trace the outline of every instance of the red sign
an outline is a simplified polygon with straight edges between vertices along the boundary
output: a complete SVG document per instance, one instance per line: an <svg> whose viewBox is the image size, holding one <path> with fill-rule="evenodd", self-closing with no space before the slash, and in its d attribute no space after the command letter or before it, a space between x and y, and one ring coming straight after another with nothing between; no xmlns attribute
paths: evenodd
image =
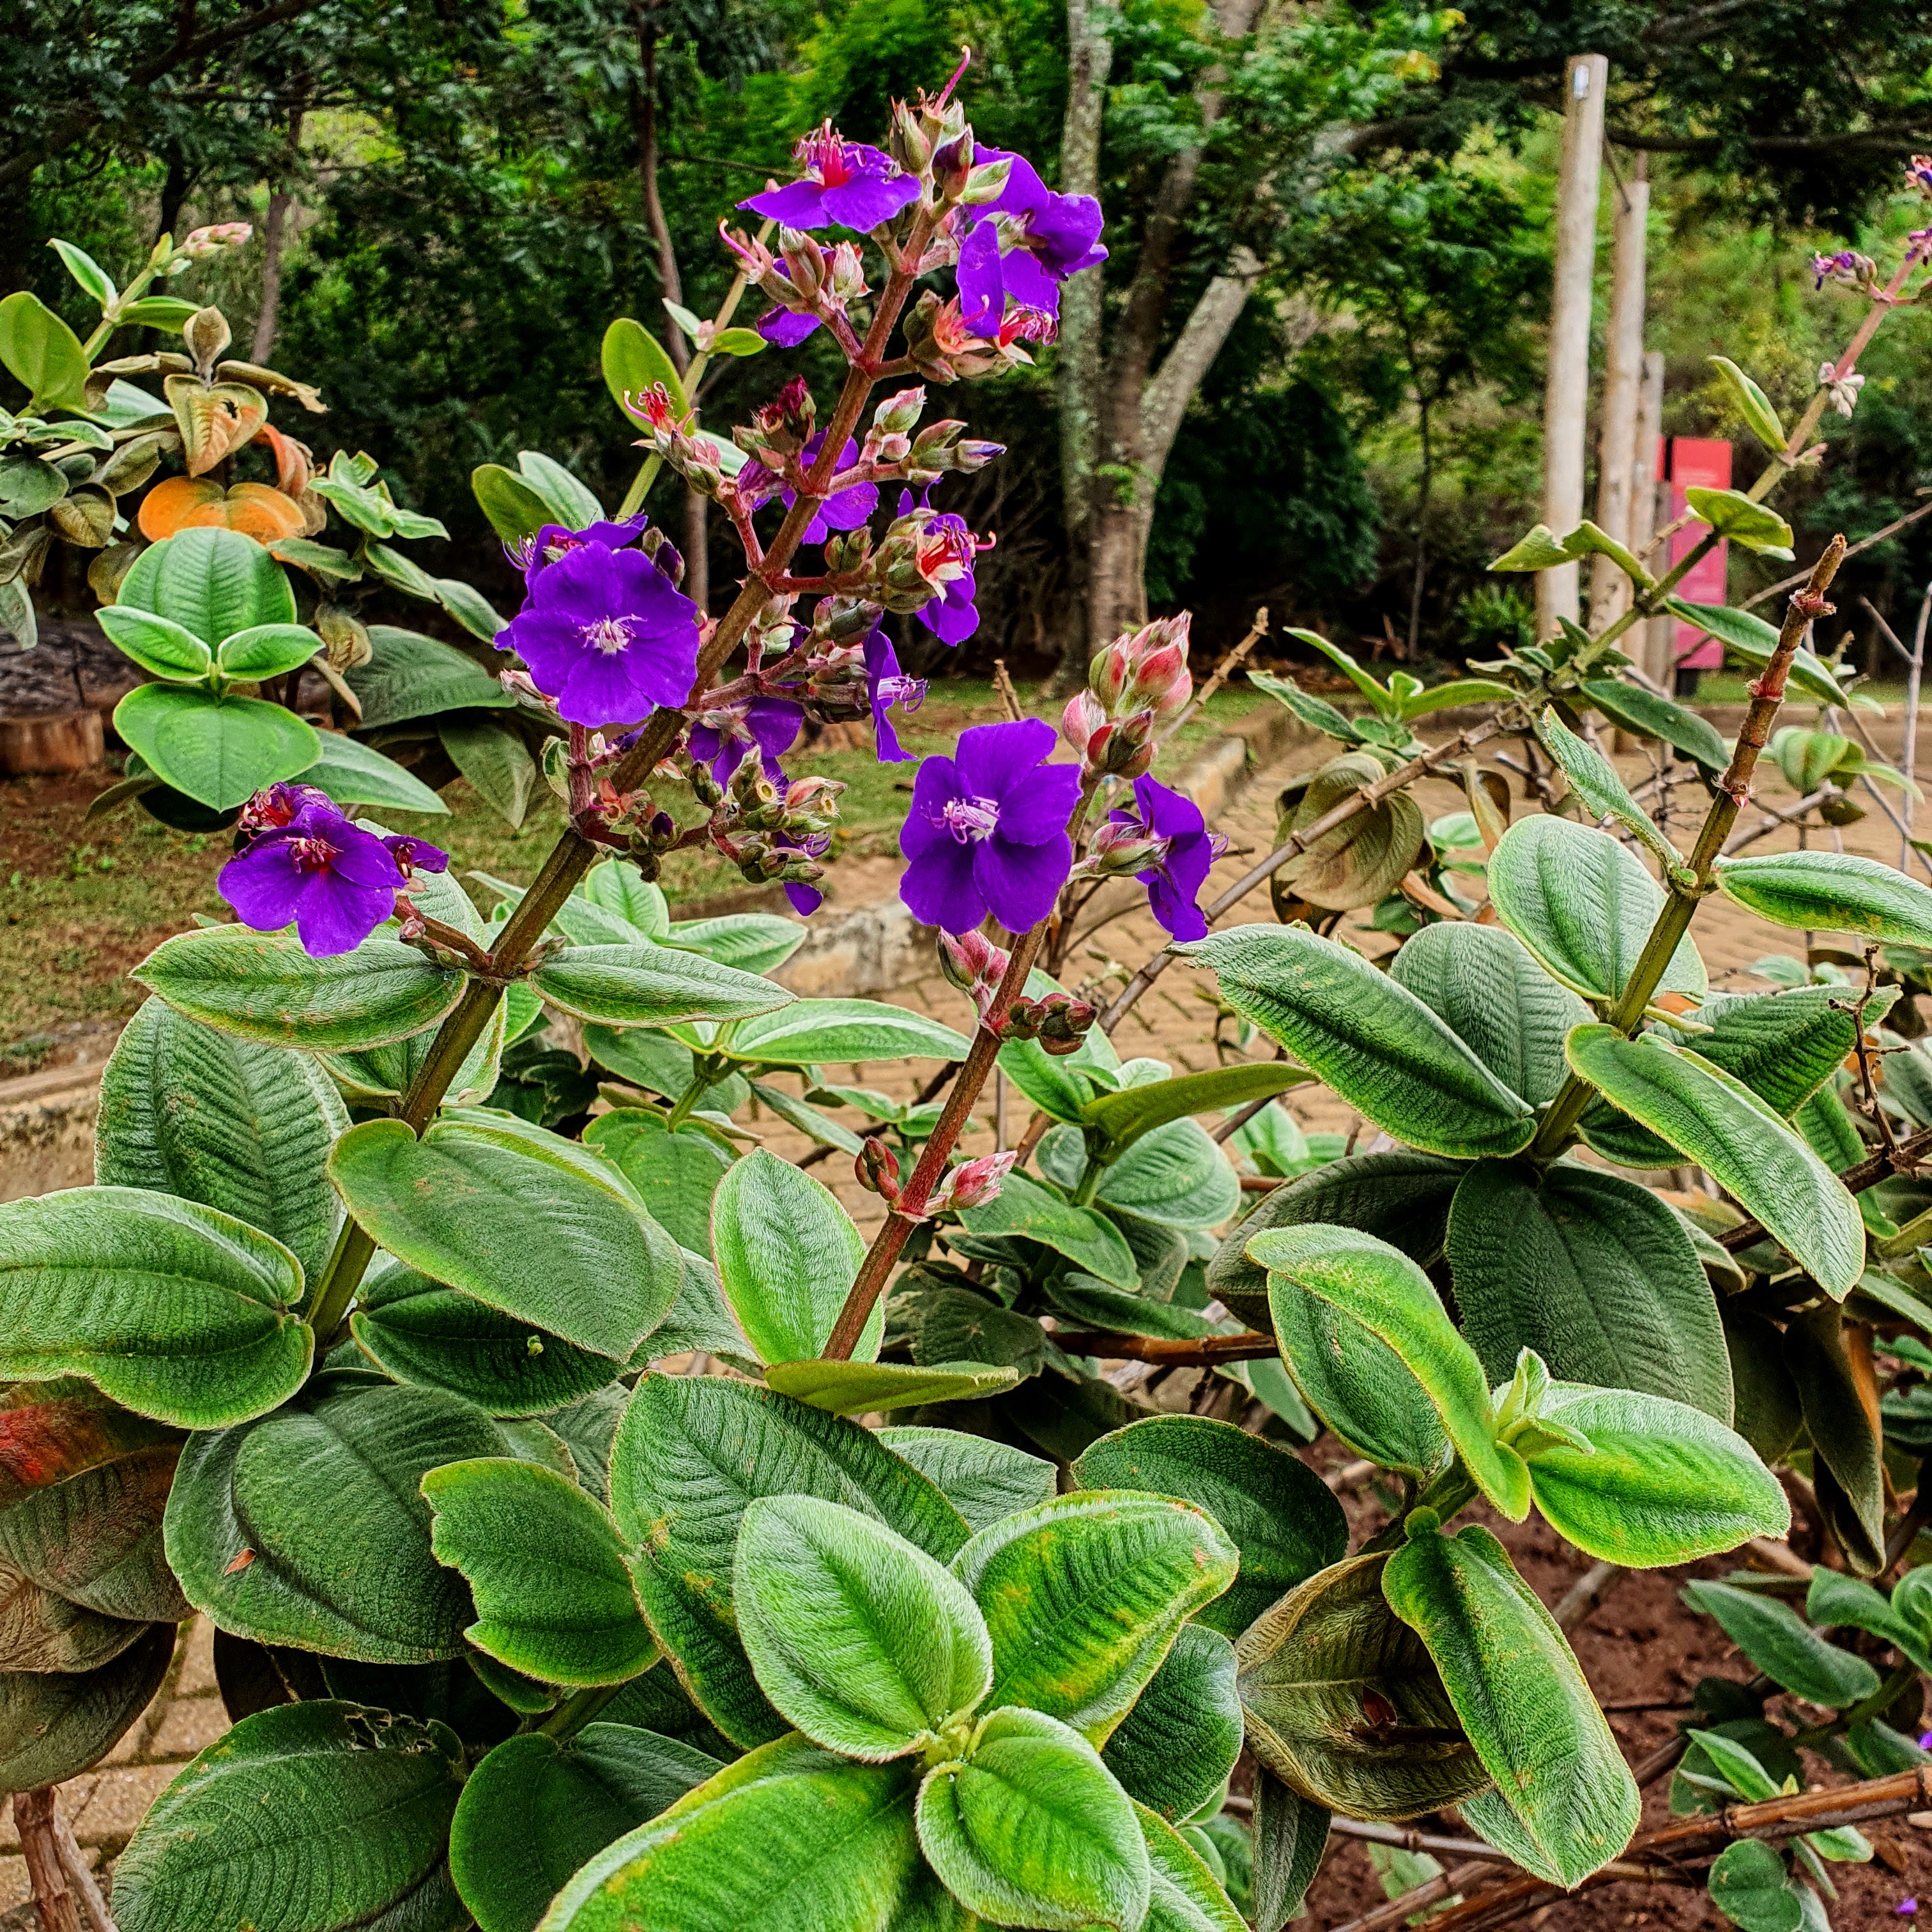
<svg viewBox="0 0 1932 1932"><path fill-rule="evenodd" d="M1659 440L1658 476L1668 479L1670 488L1670 520L1674 521L1685 513L1688 487L1728 488L1731 484L1732 447L1727 440L1679 437ZM1675 594L1688 602L1721 605L1726 599L1728 544L1722 540L1681 580ZM1718 668L1723 660L1723 645L1690 623L1681 620L1676 624L1672 653L1678 666L1700 670ZM1670 562L1675 565L1694 548L1706 533L1705 526L1694 523L1677 532L1670 542Z"/></svg>

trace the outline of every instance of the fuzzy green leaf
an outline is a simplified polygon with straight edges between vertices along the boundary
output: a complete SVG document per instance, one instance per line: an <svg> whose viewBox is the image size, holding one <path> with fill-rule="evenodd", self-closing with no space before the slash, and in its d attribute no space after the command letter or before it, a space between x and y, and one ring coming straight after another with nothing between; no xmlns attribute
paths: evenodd
<svg viewBox="0 0 1932 1932"><path fill-rule="evenodd" d="M1718 861L1715 877L1724 895L1772 923L1797 929L1852 934L1864 942L1932 948L1932 889L1882 862L1850 854L1796 852Z"/></svg>
<svg viewBox="0 0 1932 1932"><path fill-rule="evenodd" d="M658 1025L689 1020L735 1021L796 1004L794 996L775 982L693 952L652 944L569 946L550 956L532 973L532 982L548 1003L580 1018L614 1026Z"/></svg>

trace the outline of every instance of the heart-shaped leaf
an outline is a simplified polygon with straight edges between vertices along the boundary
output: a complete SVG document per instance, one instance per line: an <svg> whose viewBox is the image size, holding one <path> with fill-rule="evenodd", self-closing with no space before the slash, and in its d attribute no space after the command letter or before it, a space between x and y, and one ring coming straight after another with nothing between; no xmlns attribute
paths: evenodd
<svg viewBox="0 0 1932 1932"><path fill-rule="evenodd" d="M992 1652L983 1618L960 1582L932 1557L868 1515L808 1496L754 1498L745 1509L734 1568L734 1598L742 1642L760 1687L780 1712L812 1739L847 1756L880 1762L916 1751L978 1706L992 1680Z"/></svg>
<svg viewBox="0 0 1932 1932"><path fill-rule="evenodd" d="M1037 1709L996 1709L980 1726L962 1760L938 1766L922 1784L918 1800L918 1838L927 1858L950 1892L968 1910L994 1922L1080 1932L1091 1926L1133 1932L1147 1918L1151 1879L1146 1844L1130 1803L1085 1738Z"/></svg>
<svg viewBox="0 0 1932 1932"><path fill-rule="evenodd" d="M82 344L67 324L34 294L20 290L0 302L0 364L29 391L28 412L41 415L57 408L80 409L91 364Z"/></svg>
<svg viewBox="0 0 1932 1932"><path fill-rule="evenodd" d="M754 1349L766 1363L796 1363L818 1354L838 1318L865 1255L865 1244L844 1209L821 1182L760 1148L733 1166L718 1184L712 1200L711 1246L724 1293ZM884 1299L874 1308L854 1354L862 1361L876 1358L883 1330Z"/></svg>
<svg viewBox="0 0 1932 1932"><path fill-rule="evenodd" d="M1418 1635L1391 1612L1382 1594L1383 1554L1347 1558L1291 1592L1250 1628L1237 1643L1239 1695L1246 1719L1248 1742L1262 1765L1306 1801L1357 1817L1401 1820L1461 1802L1488 1782L1488 1774L1465 1736L1435 1665Z"/></svg>
<svg viewBox="0 0 1932 1932"><path fill-rule="evenodd" d="M701 1128L670 1130L662 1115L637 1108L616 1108L596 1118L584 1130L582 1139L618 1167L657 1220L684 1248L707 1256L711 1252L711 1215L714 1195L732 1165L731 1156Z"/></svg>
<svg viewBox="0 0 1932 1932"><path fill-rule="evenodd" d="M462 1741L449 1727L339 1701L287 1703L248 1717L188 1766L150 1810L116 1865L114 1916L124 1932L169 1932L188 1910L196 1924L276 1925L302 1932L379 1923L443 1928L460 1922L446 1858L448 1828L465 1775Z"/></svg>
<svg viewBox="0 0 1932 1932"><path fill-rule="evenodd" d="M164 1192L218 1209L276 1238L294 1253L309 1278L319 1276L335 1239L341 1211L322 1168L331 1144L348 1126L348 1115L333 1087L306 1054L262 1046L201 1024L158 999L146 1002L124 1030L103 1075L96 1132L95 1179L102 1184Z"/></svg>
<svg viewBox="0 0 1932 1932"><path fill-rule="evenodd" d="M430 1508L418 1491L424 1474L444 1463L506 1454L505 1436L481 1411L447 1394L358 1377L321 1376L295 1400L257 1422L191 1438L182 1456L166 1516L166 1553L189 1600L227 1631L369 1663L415 1664L460 1655L473 1613L467 1586L431 1553Z"/></svg>
<svg viewBox="0 0 1932 1932"><path fill-rule="evenodd" d="M248 698L217 697L201 690L160 682L139 686L121 700L114 712L115 729L157 775L175 789L218 811L227 811L272 783L294 777L316 763L321 749L315 728L278 704Z"/></svg>
<svg viewBox="0 0 1932 1932"><path fill-rule="evenodd" d="M1346 1225L1387 1240L1420 1264L1431 1263L1442 1252L1454 1190L1468 1168L1463 1163L1403 1150L1352 1156L1322 1164L1268 1192L1226 1238L1205 1270L1207 1291L1252 1328L1270 1328L1267 1270L1245 1252L1249 1241L1271 1228L1307 1222Z"/></svg>
<svg viewBox="0 0 1932 1932"><path fill-rule="evenodd" d="M1774 924L1800 929L1847 933L1868 942L1932 948L1932 890L1887 864L1851 854L1796 852L1718 861L1714 876L1724 896Z"/></svg>
<svg viewBox="0 0 1932 1932"><path fill-rule="evenodd" d="M1663 891L1634 854L1610 834L1544 813L1513 824L1489 860L1488 878L1491 902L1502 921L1552 976L1589 1000L1608 1003L1622 993L1665 901ZM1678 946L1660 982L1660 990L1702 998L1708 984L1702 963L1688 934Z"/></svg>
<svg viewBox="0 0 1932 1932"><path fill-rule="evenodd" d="M0 1412L0 1563L18 1580L105 1616L132 1621L179 1622L189 1609L165 1560L161 1538L162 1514L178 1452L180 1437L175 1430L134 1415L87 1389L73 1393L73 1385L28 1384L17 1386Z"/></svg>
<svg viewBox="0 0 1932 1932"><path fill-rule="evenodd" d="M1106 1217L1092 1209L1070 1204L1052 1190L1022 1172L1010 1173L994 1200L961 1212L961 1220L973 1237L1018 1237L1040 1243L1076 1264L1081 1269L1116 1287L1132 1290L1139 1286L1139 1267L1124 1236Z"/></svg>
<svg viewBox="0 0 1932 1932"><path fill-rule="evenodd" d="M420 1140L400 1120L368 1120L340 1138L330 1155L328 1171L352 1214L389 1252L424 1274L579 1346L625 1361L669 1310L683 1282L677 1245L657 1226L617 1172L577 1144L518 1121L478 1112L434 1121Z"/></svg>
<svg viewBox="0 0 1932 1932"><path fill-rule="evenodd" d="M1591 1556L1630 1568L1682 1564L1735 1547L1753 1537L1781 1538L1790 1525L1790 1506L1780 1485L1742 1437L1702 1412L1653 1394L1557 1383L1544 1394L1540 1413L1582 1436L1591 1446L1588 1454L1563 1441L1521 1441L1538 1509L1563 1536Z"/></svg>
<svg viewBox="0 0 1932 1932"><path fill-rule="evenodd" d="M0 1205L0 1376L32 1382L68 1374L84 1376L124 1406L180 1427L216 1428L265 1413L300 1388L310 1366L314 1337L295 1312L303 1288L301 1264L282 1244L226 1214L197 1204L135 1188L96 1186Z"/></svg>
<svg viewBox="0 0 1932 1932"><path fill-rule="evenodd" d="M1616 1741L1557 1624L1518 1575L1493 1535L1473 1525L1452 1538L1412 1520L1410 1539L1389 1558L1382 1579L1389 1606L1427 1645L1457 1715L1517 1826L1510 1855L1550 1882L1567 1889L1622 1851L1637 1826L1642 1801Z"/></svg>
<svg viewBox="0 0 1932 1932"><path fill-rule="evenodd" d="M1796 1696L1828 1708L1844 1709L1876 1693L1880 1678L1870 1664L1819 1636L1788 1604L1778 1599L1720 1582L1697 1580L1685 1585L1684 1594L1694 1607L1712 1616L1753 1665Z"/></svg>
<svg viewBox="0 0 1932 1932"><path fill-rule="evenodd" d="M1788 562L1792 560L1791 526L1779 514L1736 490L1691 486L1684 490L1687 507L1692 515L1709 525L1717 535L1736 542L1751 551Z"/></svg>
<svg viewBox="0 0 1932 1932"><path fill-rule="evenodd" d="M1347 1520L1332 1492L1299 1458L1228 1424L1190 1416L1150 1417L1095 1442L1075 1463L1072 1474L1082 1489L1141 1490L1179 1498L1204 1509L1229 1536L1238 1552L1240 1574L1225 1594L1196 1612L1198 1622L1233 1638L1285 1593L1346 1553Z"/></svg>
<svg viewBox="0 0 1932 1932"><path fill-rule="evenodd" d="M1449 1222L1448 1249L1462 1328L1492 1384L1508 1380L1521 1349L1533 1348L1559 1379L1671 1396L1727 1423L1732 1411L1732 1377L1715 1299L1690 1238L1674 1210L1654 1193L1622 1178L1566 1162L1534 1177L1508 1163L1482 1162L1471 1168L1457 1190Z"/></svg>
<svg viewBox="0 0 1932 1932"><path fill-rule="evenodd" d="M1864 1237L1856 1202L1798 1136L1742 1083L1700 1056L1651 1036L1628 1040L1609 1026L1577 1028L1566 1048L1572 1067L1618 1107L1702 1166L1746 1207L1832 1294L1840 1298L1856 1284L1864 1266Z"/></svg>
<svg viewBox="0 0 1932 1932"><path fill-rule="evenodd" d="M632 1576L645 1613L687 1690L724 1735L746 1748L777 1738L787 1727L758 1688L736 1630L730 1578L744 1508L757 1496L815 1496L874 1516L934 1558L948 1561L967 1539L967 1525L935 1486L859 1425L748 1383L712 1377L648 1374L638 1384L613 1446L610 1471L611 1510L632 1550Z"/></svg>
<svg viewBox="0 0 1932 1932"><path fill-rule="evenodd" d="M1193 1506L1135 1492L1099 1491L1068 1494L978 1532L954 1559L954 1570L980 1607L992 1639L994 1671L988 1705L1022 1704L1062 1720L1096 1743L1103 1743L1158 1668L1184 1620L1226 1591L1238 1569L1236 1551L1212 1518Z"/></svg>
<svg viewBox="0 0 1932 1932"><path fill-rule="evenodd" d="M532 972L532 982L548 1003L581 1018L614 1025L660 1024L694 1019L736 1020L802 1003L769 980L715 962L700 954L650 944L567 946L551 955ZM897 1058L890 1049L878 1057Z"/></svg>
<svg viewBox="0 0 1932 1932"><path fill-rule="evenodd" d="M593 1723L563 1743L537 1732L508 1738L490 1750L466 1781L451 1827L449 1862L456 1887L482 1932L533 1932L556 1893L580 1866L622 1836L653 1818L723 1768L719 1761L674 1738L626 1724Z"/></svg>
<svg viewBox="0 0 1932 1932"><path fill-rule="evenodd" d="M269 622L254 626L231 634L220 646L218 661L223 676L235 681L263 681L302 668L323 647L317 633L293 623Z"/></svg>
<svg viewBox="0 0 1932 1932"><path fill-rule="evenodd" d="M1155 1226L1186 1229L1216 1226L1238 1212L1240 1201L1238 1178L1225 1154L1197 1120L1184 1118L1171 1121L1139 1138L1106 1169L1096 1198Z"/></svg>
<svg viewBox="0 0 1932 1932"><path fill-rule="evenodd" d="M470 1643L513 1669L547 1683L577 1686L620 1684L647 1670L659 1654L631 1589L622 1544L608 1511L566 1478L550 1469L509 1458L494 1457L440 1466L424 1474L420 1489L434 1512L430 1544L437 1560L461 1572L475 1599L478 1618L464 1632Z"/></svg>
<svg viewBox="0 0 1932 1932"><path fill-rule="evenodd" d="M202 477L255 437L268 419L268 404L260 392L244 384L233 382L207 384L194 376L176 374L164 378L163 388L182 434L188 475Z"/></svg>
<svg viewBox="0 0 1932 1932"><path fill-rule="evenodd" d="M1300 928L1245 926L1172 949L1182 958L1214 970L1226 1000L1268 1034L1366 1118L1398 1138L1426 1150L1466 1158L1516 1153L1532 1138L1535 1121L1528 1103L1504 1086L1422 1002L1346 947Z"/></svg>
<svg viewBox="0 0 1932 1932"><path fill-rule="evenodd" d="M1312 905L1341 910L1372 905L1393 891L1415 864L1425 842L1425 826L1420 808L1407 794L1396 791L1318 837L1275 875L1277 890ZM1276 843L1307 830L1346 800L1379 781L1385 774L1378 759L1358 752L1333 760L1311 777L1282 819Z"/></svg>

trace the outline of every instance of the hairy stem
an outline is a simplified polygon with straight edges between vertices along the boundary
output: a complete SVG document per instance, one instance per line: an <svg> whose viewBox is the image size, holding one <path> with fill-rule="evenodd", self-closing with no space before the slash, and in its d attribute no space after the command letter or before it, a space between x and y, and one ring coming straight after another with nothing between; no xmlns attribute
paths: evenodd
<svg viewBox="0 0 1932 1932"><path fill-rule="evenodd" d="M1752 700L1729 765L1720 780L1688 863L1688 878L1666 877L1666 897L1634 968L1608 1019L1625 1036L1635 1034L1701 902L1711 889L1716 866L1750 791L1754 772L1782 702L1790 667L1812 620L1832 609L1823 597L1843 559L1846 544L1841 535L1834 536L1816 564L1806 586L1791 595L1777 646L1763 674L1750 686ZM1533 1158L1550 1160L1568 1144L1594 1090L1573 1072L1565 1076L1529 1151Z"/></svg>

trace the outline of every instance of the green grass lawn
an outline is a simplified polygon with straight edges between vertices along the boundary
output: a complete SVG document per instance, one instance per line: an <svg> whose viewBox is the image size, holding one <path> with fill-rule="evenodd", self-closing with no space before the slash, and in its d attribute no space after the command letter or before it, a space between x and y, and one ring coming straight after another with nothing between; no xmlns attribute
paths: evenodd
<svg viewBox="0 0 1932 1932"><path fill-rule="evenodd" d="M32 1070L56 1054L70 1055L91 1034L123 1019L140 1001L127 972L196 913L223 914L214 878L232 849L226 835L189 837L167 830L131 806L90 825L85 811L112 775L93 772L78 778L0 780L0 1078ZM890 887L878 872L854 870L842 892L838 861L894 861L916 764L880 765L869 749L818 746L790 754L783 762L794 776L814 772L847 784L832 862L832 904L856 904ZM448 849L458 874L481 872L521 885L532 878L562 827L561 804L547 792L514 832L458 781L446 790L449 817L392 814L397 829L416 832ZM898 726L904 748L921 757L949 748L959 730L1003 715L990 682L951 679L934 686L921 710ZM672 854L662 881L674 905L685 908L748 888L716 853L697 850ZM1162 753L1156 773L1171 779L1204 741L1265 698L1246 685L1222 690ZM1057 723L1058 706L1040 703L1034 710Z"/></svg>

